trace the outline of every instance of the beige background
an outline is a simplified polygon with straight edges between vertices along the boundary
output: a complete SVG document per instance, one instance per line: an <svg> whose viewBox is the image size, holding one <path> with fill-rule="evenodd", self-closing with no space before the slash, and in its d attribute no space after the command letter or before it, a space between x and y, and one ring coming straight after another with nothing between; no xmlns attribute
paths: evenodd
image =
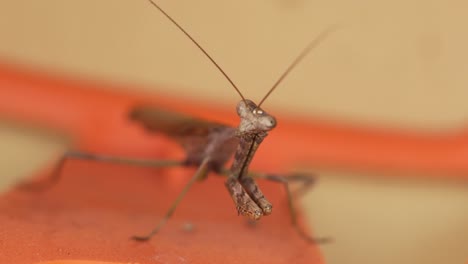
<svg viewBox="0 0 468 264"><path fill-rule="evenodd" d="M164 1L159 3L190 32L219 62L241 88L246 97L259 100L300 50L321 31L334 24L339 24L340 29L333 34L296 69L264 106L271 112L280 111L308 117L312 115L421 130L436 130L465 125L468 120L468 15L468 2L455 0L413 1L338 0L204 1ZM125 1L110 0L76 1L51 0L23 1L0 1L0 56L61 71L90 77L143 84L150 90L152 84L169 84L175 89L156 92L179 95L182 89L187 97L222 101L232 106L239 98L229 85L183 35L144 0ZM466 184L444 181L405 181L322 171L320 184L306 199L311 221L318 235L332 235L338 241L323 247L328 263L463 263L468 259L468 196ZM64 148L63 140L43 132L32 131L3 121L0 125L0 172L3 189L22 176L37 169Z"/></svg>

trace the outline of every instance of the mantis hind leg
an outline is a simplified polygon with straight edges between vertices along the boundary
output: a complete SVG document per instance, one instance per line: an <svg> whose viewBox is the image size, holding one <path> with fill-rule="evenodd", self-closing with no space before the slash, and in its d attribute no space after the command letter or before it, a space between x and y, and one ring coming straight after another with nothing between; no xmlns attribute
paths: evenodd
<svg viewBox="0 0 468 264"><path fill-rule="evenodd" d="M183 166L183 161L167 160L154 160L136 159L116 156L96 154L79 151L67 151L60 159L57 164L53 169L50 175L44 179L39 181L31 182L27 182L19 184L18 188L30 191L42 191L50 188L54 186L60 179L65 165L68 160L73 159L86 160L98 162L103 162L119 164L124 164L136 166L155 167L162 167Z"/></svg>

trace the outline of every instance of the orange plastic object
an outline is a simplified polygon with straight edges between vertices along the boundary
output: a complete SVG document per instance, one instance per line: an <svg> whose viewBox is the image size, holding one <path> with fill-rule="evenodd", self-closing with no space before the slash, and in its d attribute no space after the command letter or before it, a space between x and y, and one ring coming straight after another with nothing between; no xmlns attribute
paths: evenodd
<svg viewBox="0 0 468 264"><path fill-rule="evenodd" d="M286 170L295 165L340 168L351 170L372 170L400 172L404 175L412 175L450 177L468 177L468 130L458 130L436 133L421 133L337 123L320 119L304 121L295 121L277 114L279 125L267 139L268 144L263 144L253 165L257 168L271 170ZM66 79L6 64L0 64L0 116L48 127L62 131L70 135L76 140L79 147L103 149L103 145L111 146L114 150L127 152L135 150L151 153L152 149L132 125L128 124L124 118L129 106L136 102L151 102L161 107L235 125L237 120L233 106L216 107L212 105L190 102L183 98L171 98L166 96L133 94L129 92L117 92L107 89L118 86L105 83ZM124 149L118 145L126 145L131 140L132 145L131 149ZM131 86L125 86L126 90L131 91Z"/></svg>
<svg viewBox="0 0 468 264"><path fill-rule="evenodd" d="M30 263L66 259L111 261L129 263L324 263L316 246L311 245L300 239L291 227L283 192L280 187L269 183L262 183L262 188L275 205L274 214L265 218L255 226L251 226L242 218L237 216L233 203L224 187L224 179L220 177L210 177L205 181L194 186L165 227L148 243L140 243L128 239L131 235L147 233L157 223L193 171L188 170L183 175L142 168L81 162L71 162L66 166L64 179L52 189L42 194L35 194L13 191L0 198L1 247L0 263Z"/></svg>
<svg viewBox="0 0 468 264"><path fill-rule="evenodd" d="M66 175L58 185L44 193L26 193L14 190L0 197L0 263L29 263L64 259L142 263L324 263L317 247L307 244L299 238L291 227L283 191L280 186L266 182L261 183L262 188L275 206L273 215L262 219L257 226L249 226L241 218L235 217L235 209L224 187L222 178L212 176L192 189L166 227L149 243L137 243L127 239L131 234L148 232L159 219L193 171L186 169L159 170L79 161L72 161L65 166ZM138 157L166 157L181 156L180 151L164 138L147 134L125 119L128 109L137 102L150 102L162 107L202 117L234 124L237 119L233 110L186 102L178 98L142 95L110 90L111 84L61 78L5 64L0 66L0 115L12 119L55 129L68 134L74 139L75 147L98 152ZM291 121L278 115L279 126L263 144L252 165L254 169L275 172L283 172L295 165L326 166L366 170L389 170L437 175L468 176L468 134L454 133L425 135L336 124L325 121Z"/></svg>
<svg viewBox="0 0 468 264"><path fill-rule="evenodd" d="M210 177L193 187L163 230L148 243L139 243L128 239L131 235L148 233L160 219L183 186L193 174L194 169L156 169L79 161L70 161L65 166L63 179L54 187L42 193L31 193L13 190L0 197L0 263L68 263L62 260L71 260L81 264L97 261L123 263L324 263L318 247L302 240L291 226L284 191L278 184L262 182L262 189L275 206L273 215L265 218L254 227L238 215L221 177ZM156 135L150 135L126 120L126 112L135 102L150 101L158 105L216 119L228 117L235 121L234 115L221 111L212 112L208 107L203 108L166 98L110 92L103 83L65 80L4 65L0 69L0 114L7 118L56 129L73 136L75 147L102 153L151 158L179 156L183 153L166 139Z"/></svg>

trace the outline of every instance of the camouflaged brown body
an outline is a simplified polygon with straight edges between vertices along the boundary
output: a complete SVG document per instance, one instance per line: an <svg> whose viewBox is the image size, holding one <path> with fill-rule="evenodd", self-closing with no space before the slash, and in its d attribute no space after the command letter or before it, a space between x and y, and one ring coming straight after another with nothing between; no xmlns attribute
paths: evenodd
<svg viewBox="0 0 468 264"><path fill-rule="evenodd" d="M200 166L203 160L208 159L208 170L220 173L227 162L234 155L234 159L225 184L235 204L239 214L247 216L252 219L257 220L263 215L271 214L272 205L266 199L253 179L248 176L248 168L258 148L268 133L263 130L259 130L251 115L258 108L251 100L241 101L238 111L242 121L237 129L226 125L206 121L148 106L135 107L130 114L132 120L142 123L145 128L152 132L160 132L174 139L185 149L186 157L184 164L188 166ZM265 112L260 112L263 117L269 117Z"/></svg>
<svg viewBox="0 0 468 264"><path fill-rule="evenodd" d="M204 179L210 171L229 175L225 184L233 199L239 214L245 215L256 220L271 213L272 205L267 201L252 177L248 172L248 168L256 151L268 132L276 126L276 119L262 110L261 105L289 73L331 30L324 31L321 35L309 44L278 79L257 106L253 101L246 99L229 77L207 52L170 16L152 0L148 1L186 35L226 78L243 100L237 105L237 112L241 120L237 129L226 125L202 120L148 106L138 106L130 109L129 118L143 125L148 131L162 133L178 142L185 150L187 158L183 161L154 161L93 154L77 151L67 152L63 157L45 186L57 182L61 170L67 158L73 158L148 166L161 167L179 165L199 167L195 173L179 194L165 215L158 224L148 235L131 237L138 241L146 241L156 234L172 215L180 202L197 180ZM256 177L260 177L284 184L286 188L293 224L301 236L309 241L317 241L300 230L297 225L292 199L287 180L280 176L256 174ZM226 172L224 165L230 158L234 153L234 160L230 171ZM306 182L310 182L309 178L298 177Z"/></svg>
<svg viewBox="0 0 468 264"><path fill-rule="evenodd" d="M186 153L186 157L184 163L187 166L199 166L206 157L210 157L208 166L210 170L220 173L229 159L231 158L236 149L239 139L235 136L238 129L222 124L198 119L178 113L168 111L151 106L138 106L133 109L129 115L131 120L139 122L150 132L158 132L163 134L179 143L184 149Z"/></svg>

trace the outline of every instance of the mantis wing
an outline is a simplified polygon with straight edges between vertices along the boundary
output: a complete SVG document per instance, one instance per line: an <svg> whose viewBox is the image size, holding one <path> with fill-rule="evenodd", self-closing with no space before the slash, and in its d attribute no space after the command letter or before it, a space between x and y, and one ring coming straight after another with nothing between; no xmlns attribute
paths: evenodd
<svg viewBox="0 0 468 264"><path fill-rule="evenodd" d="M186 161L188 165L200 165L203 159L209 155L211 162L211 168L219 171L222 167L233 154L239 139L235 136L236 128L223 124L199 119L186 115L161 109L151 106L136 106L131 111L129 115L130 119L142 125L147 131L155 133L161 133L174 140L180 144L185 150L187 154L187 159Z"/></svg>

